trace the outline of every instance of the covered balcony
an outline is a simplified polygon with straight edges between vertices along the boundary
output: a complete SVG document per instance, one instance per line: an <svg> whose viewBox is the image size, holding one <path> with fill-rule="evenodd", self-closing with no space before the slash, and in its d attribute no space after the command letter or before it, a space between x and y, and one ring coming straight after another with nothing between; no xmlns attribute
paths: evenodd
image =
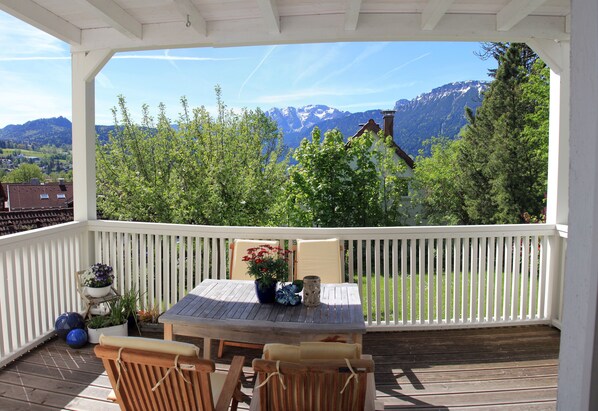
<svg viewBox="0 0 598 411"><path fill-rule="evenodd" d="M266 1L224 3L184 0L148 2L87 0L87 4L46 0L0 0L1 9L71 44L72 58L75 222L0 238L0 358L2 385L0 407L19 409L105 409L106 381L90 351L72 351L53 340L26 354L52 337L53 322L58 313L82 309L74 284L74 272L97 260L115 265L120 289L135 285L144 293L144 304L168 308L204 278L227 278L228 243L235 238L279 239L287 244L298 238L339 238L345 245L344 280L359 283L367 329L364 349L373 353L377 368L378 398L389 407L408 406L423 408L476 407L555 408L556 369L559 365L558 407L566 411L598 408L597 305L598 294L596 210L598 135L596 116L598 77L598 5L581 0L529 1L458 1L430 0L389 2L364 0L308 2ZM513 226L347 228L323 229L181 226L96 220L94 80L103 66L117 51L181 47L202 47L303 42L378 41L385 40L526 41L551 68L549 175L546 224ZM250 381L243 387L250 396Z"/></svg>

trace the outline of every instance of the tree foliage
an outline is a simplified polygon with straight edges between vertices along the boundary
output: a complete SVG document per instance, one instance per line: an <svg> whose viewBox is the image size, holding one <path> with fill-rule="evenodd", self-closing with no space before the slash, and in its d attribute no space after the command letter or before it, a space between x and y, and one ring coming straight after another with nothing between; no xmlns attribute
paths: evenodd
<svg viewBox="0 0 598 411"><path fill-rule="evenodd" d="M492 72L495 79L485 93L483 102L474 115L469 109L466 114L469 123L462 129L461 140L457 143L448 143L437 140L432 142L432 158L419 160L415 175L416 184L421 190L419 202L424 206L424 215L430 223L487 224L518 223L541 219L544 212L544 200L546 191L547 165L549 88L548 69L526 45L515 43L506 44L494 43L485 48L487 54L498 59L498 68ZM452 161L451 179L443 174L451 168ZM442 197L446 199L444 205L439 202Z"/></svg>
<svg viewBox="0 0 598 411"><path fill-rule="evenodd" d="M18 167L5 175L2 182L11 183L29 183L33 179L37 179L43 181L45 177L41 169L38 165L34 164L25 163L21 163Z"/></svg>
<svg viewBox="0 0 598 411"><path fill-rule="evenodd" d="M181 98L182 112L174 128L165 113L165 107L160 105L156 121L151 117L147 106L143 106L143 116L140 124L134 123L123 97L119 97L119 107L112 110L116 126L107 143L97 145L98 210L106 218L125 220L193 224L226 225L265 225L272 221L273 206L281 194L288 160L283 156L282 138L273 122L259 110L243 110L239 113L229 110L222 101L220 88L216 87L218 113L214 118L205 107L190 108L186 99Z"/></svg>
<svg viewBox="0 0 598 411"><path fill-rule="evenodd" d="M288 225L297 226L340 227L394 225L400 224L405 214L401 196L405 191L407 182L399 177L404 169L403 163L394 159L392 145L382 135L378 138L369 132L346 143L338 130L327 131L323 138L317 128L312 132L311 140L304 139L294 154L297 164L290 168L282 209Z"/></svg>

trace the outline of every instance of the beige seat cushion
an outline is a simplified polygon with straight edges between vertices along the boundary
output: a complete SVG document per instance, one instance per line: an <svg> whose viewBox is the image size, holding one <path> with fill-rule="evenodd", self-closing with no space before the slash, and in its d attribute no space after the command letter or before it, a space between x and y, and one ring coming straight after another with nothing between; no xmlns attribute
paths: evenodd
<svg viewBox="0 0 598 411"><path fill-rule="evenodd" d="M100 345L106 345L116 347L121 347L149 351L159 353L178 355L199 357L199 348L192 344L173 341L167 341L155 339L138 337L130 337L108 336L101 335L99 339Z"/></svg>
<svg viewBox="0 0 598 411"><path fill-rule="evenodd" d="M231 266L230 279L237 280L253 280L253 278L247 274L247 262L242 260L244 256L246 256L248 249L260 246L265 244L273 246L279 246L279 241L253 240L236 239L234 242L234 246Z"/></svg>
<svg viewBox="0 0 598 411"><path fill-rule="evenodd" d="M295 345L281 344L265 344L263 352L263 358L269 360L277 361L275 360L297 363L305 361L341 359L357 359L361 358L361 344L349 344L334 342L302 342L299 346Z"/></svg>
<svg viewBox="0 0 598 411"><path fill-rule="evenodd" d="M334 239L318 240L297 240L297 268L296 279L302 279L308 275L316 275L320 277L322 283L339 283L343 282L341 266L341 262L340 243L338 239Z"/></svg>
<svg viewBox="0 0 598 411"><path fill-rule="evenodd" d="M277 360L296 363L300 362L300 350L299 346L295 345L284 344L274 343L265 344L263 350L263 358L269 360Z"/></svg>

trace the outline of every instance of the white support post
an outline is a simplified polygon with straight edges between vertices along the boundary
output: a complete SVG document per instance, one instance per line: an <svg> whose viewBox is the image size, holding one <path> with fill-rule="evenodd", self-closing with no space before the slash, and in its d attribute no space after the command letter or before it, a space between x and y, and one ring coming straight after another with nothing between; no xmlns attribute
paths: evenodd
<svg viewBox="0 0 598 411"><path fill-rule="evenodd" d="M96 202L95 146L96 142L95 119L95 77L104 65L109 61L113 54L110 49L90 52L76 52L72 54L72 142L73 164L73 185L74 221L88 221L97 219ZM87 247L83 251L81 260L83 266L88 265L93 254L94 244L91 232Z"/></svg>
<svg viewBox="0 0 598 411"><path fill-rule="evenodd" d="M563 321L560 352L557 406L559 410L598 410L598 282L598 161L598 116L596 112L598 105L598 2L583 0L571 0L571 111L569 202L569 222L564 291Z"/></svg>
<svg viewBox="0 0 598 411"><path fill-rule="evenodd" d="M559 42L541 39L532 39L528 43L550 68L549 148L548 161L548 186L546 210L546 222L550 224L567 225L569 212L569 159L570 97L570 44L567 40ZM553 325L561 322L562 281L563 269L562 253L563 241L555 231L555 235L549 238L547 250L547 279L546 300L544 316L550 319Z"/></svg>

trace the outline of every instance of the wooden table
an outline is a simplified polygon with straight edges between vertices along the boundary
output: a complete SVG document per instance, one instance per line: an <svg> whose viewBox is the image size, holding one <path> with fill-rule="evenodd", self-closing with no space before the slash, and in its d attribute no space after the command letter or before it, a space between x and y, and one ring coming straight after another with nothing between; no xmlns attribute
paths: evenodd
<svg viewBox="0 0 598 411"><path fill-rule="evenodd" d="M178 335L204 338L204 358L211 358L211 339L219 339L260 344L277 342L282 343L297 343L301 341L342 341L360 343L366 330L357 284L323 284L321 288L321 303L318 307L308 308L302 304L293 307L276 304L261 304L257 301L253 281L221 280L205 280L159 318L159 322L164 324L164 339L173 340Z"/></svg>

